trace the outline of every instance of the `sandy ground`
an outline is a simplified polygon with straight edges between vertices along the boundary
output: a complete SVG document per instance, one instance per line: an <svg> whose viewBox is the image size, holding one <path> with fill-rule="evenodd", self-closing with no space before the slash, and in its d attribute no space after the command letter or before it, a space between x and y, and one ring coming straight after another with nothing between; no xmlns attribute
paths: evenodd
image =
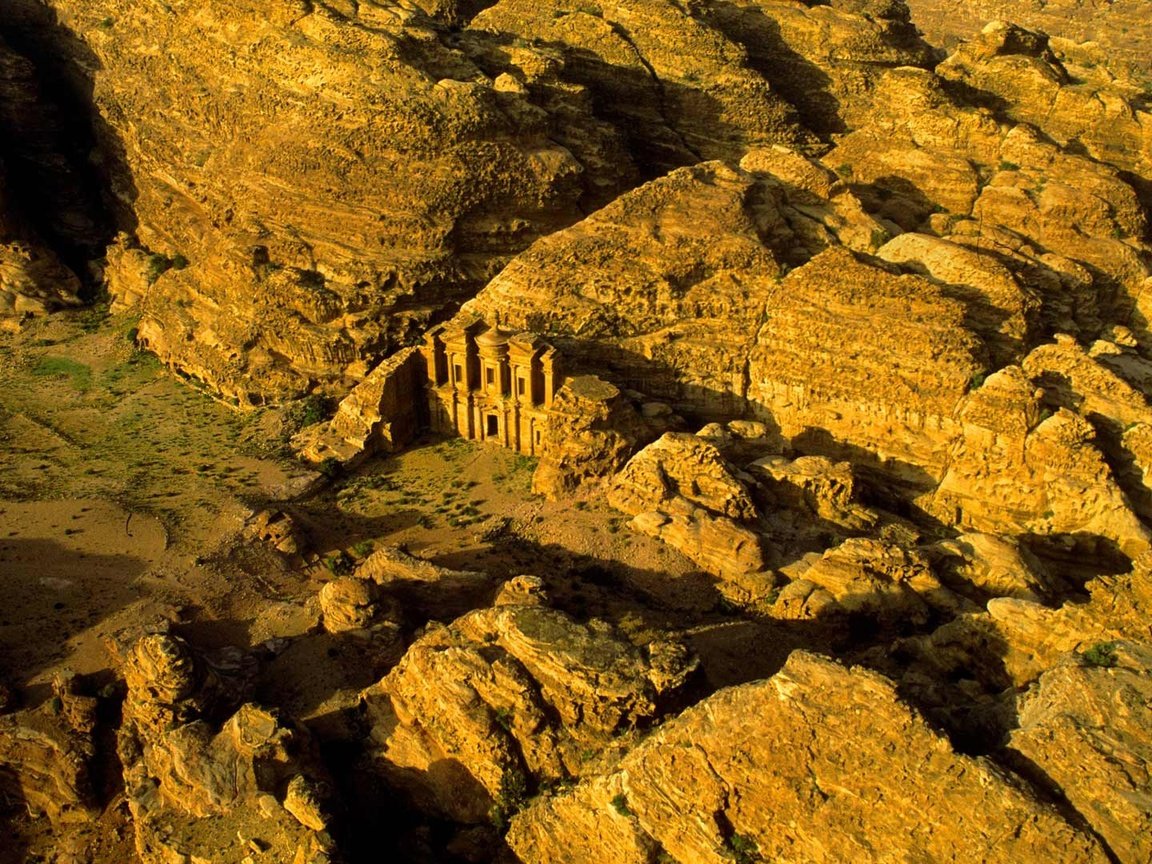
<svg viewBox="0 0 1152 864"><path fill-rule="evenodd" d="M33 705L47 693L46 683L58 666L92 674L107 668L106 639L166 619L193 623L235 617L235 598L252 605L253 590L230 567L204 566L205 559L230 545L253 508L302 470L273 452L256 414L240 414L169 374L152 357L137 352L130 340L132 321L85 312L33 322L18 333L0 332L0 677Z"/></svg>

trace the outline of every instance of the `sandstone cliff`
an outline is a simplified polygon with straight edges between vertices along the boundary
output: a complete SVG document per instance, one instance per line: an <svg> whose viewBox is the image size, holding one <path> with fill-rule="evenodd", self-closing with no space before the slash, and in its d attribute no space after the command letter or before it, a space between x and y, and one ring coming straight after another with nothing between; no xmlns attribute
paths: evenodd
<svg viewBox="0 0 1152 864"><path fill-rule="evenodd" d="M1077 53L1078 43L1087 43L1081 50L1093 64L1111 66L1113 73L1130 75L1138 81L1148 80L1147 61L1150 37L1146 27L1146 10L1140 0L1115 0L1105 4L1084 3L1073 0L1051 0L1045 3L1025 4L994 0L912 0L908 3L917 24L933 44L951 47L959 40L971 38L992 20L1011 20L1061 38L1061 49L1068 53Z"/></svg>
<svg viewBox="0 0 1152 864"><path fill-rule="evenodd" d="M508 0L480 9L452 4L251 3L222 10L205 1L173 5L18 1L11 26L46 56L68 57L73 87L92 94L102 157L124 235L109 254L108 285L120 304L142 309L141 339L165 361L242 403L298 395L321 383L341 389L364 376L369 365L414 339L430 319L476 291L513 253L611 199L646 174L709 158L738 159L751 147L768 143L815 146L815 131L837 129L864 110L881 69L929 60L900 6L866 11L847 4L814 11L800 3L714 4L698 9L662 2L596 4L580 10ZM806 83L812 69L824 84L814 97Z"/></svg>
<svg viewBox="0 0 1152 864"><path fill-rule="evenodd" d="M1148 686L1152 568L1152 245L1152 122L1146 94L1088 64L1094 52L1003 21L980 28L946 57L924 43L901 0L601 0L576 4L514 0L177 0L8 0L0 45L0 311L21 355L0 368L38 378L59 318L26 315L74 305L104 278L120 323L170 366L248 407L306 395L338 406L292 442L317 467L286 501L252 478L235 481L248 513L223 542L141 576L163 600L221 585L170 614L216 640L253 644L204 652L166 631L114 648L100 700L63 675L43 704L16 713L0 698L0 777L6 797L46 816L34 828L80 849L76 826L119 817L144 861L331 861L344 853L418 861L629 862L917 860L1143 862L1148 856ZM425 368L414 345L431 324L479 318L498 328L531 331L556 348L558 376L530 456L438 443L399 453L423 431ZM0 405L5 443L29 427L78 449L76 435ZM20 441L0 465L32 472ZM100 386L120 373L87 355Z"/></svg>

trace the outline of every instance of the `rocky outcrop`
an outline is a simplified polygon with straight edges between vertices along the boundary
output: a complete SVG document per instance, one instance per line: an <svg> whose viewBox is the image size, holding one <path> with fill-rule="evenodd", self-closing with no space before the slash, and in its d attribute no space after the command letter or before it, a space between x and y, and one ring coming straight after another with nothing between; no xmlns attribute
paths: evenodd
<svg viewBox="0 0 1152 864"><path fill-rule="evenodd" d="M649 861L656 853L682 863L787 858L808 861L875 860L889 856L1006 862L1051 857L1070 862L1105 862L1108 856L1094 837L1067 824L1057 812L985 760L961 755L897 695L895 685L875 673L847 668L812 654L796 651L772 679L723 690L661 727L631 752L608 778L580 784L574 791L541 800L514 819L507 841L523 862Z"/></svg>
<svg viewBox="0 0 1152 864"><path fill-rule="evenodd" d="M952 590L981 601L997 597L1008 597L1041 603L1055 592L1054 579L1037 557L1015 538L981 533L965 533L953 539L940 542L926 551L942 579Z"/></svg>
<svg viewBox="0 0 1152 864"><path fill-rule="evenodd" d="M179 9L143 4L54 2L49 8L21 0L12 16L47 56L82 53L96 109L108 127L103 149L124 155L113 179L139 244L157 263L141 304L140 337L167 362L244 402L301 393L315 380L340 382L364 375L364 362L395 352L437 311L472 292L512 254L536 237L576 219L585 173L612 190L619 189L616 135L592 118L578 99L566 100L567 119L590 126L584 150L600 154L604 172L587 172L570 150L549 140L552 121L525 93L498 87L465 54L441 43L439 25L417 9L365 4L363 8L262 2L218 7L202 1ZM113 265L108 274L113 295L140 282ZM520 62L548 62L538 51L524 51Z"/></svg>
<svg viewBox="0 0 1152 864"><path fill-rule="evenodd" d="M659 509L668 502L678 498L696 506L736 521L753 521L758 517L757 509L745 482L712 444L694 435L683 433L667 433L633 457L613 479L607 494L609 502L618 509L632 516L651 509Z"/></svg>
<svg viewBox="0 0 1152 864"><path fill-rule="evenodd" d="M737 158L747 147L765 143L803 144L814 139L801 125L795 111L751 62L744 48L694 12L668 1L612 0L574 9L556 1L499 0L472 20L472 27L507 37L560 45L572 77L606 105L605 116L627 132L628 146L641 169L663 171L702 159Z"/></svg>
<svg viewBox="0 0 1152 864"><path fill-rule="evenodd" d="M922 471L939 472L943 449L954 431L950 415L983 362L977 338L968 328L965 305L925 278L898 274L836 247L834 228L852 225L826 197L822 209L811 204L816 190L833 186L826 173L794 155L762 153L747 164L765 175L777 164L789 179L769 182L762 175L709 164L677 171L627 195L573 228L541 241L518 258L469 305L467 311L546 334L576 364L602 369L612 380L670 402L678 412L731 417L751 410L792 439L817 428L852 447L880 451L878 460L923 482ZM823 449L810 433L802 449ZM857 371L863 363L871 371L867 385ZM780 279L785 260L797 267ZM828 305L829 290L836 292L837 302ZM808 185L795 191L794 177ZM905 434L892 434L893 423Z"/></svg>
<svg viewBox="0 0 1152 864"><path fill-rule="evenodd" d="M759 317L755 310L780 271L779 263L759 239L774 229L792 235L769 202L757 207L754 178L715 162L676 171L620 198L577 225L542 240L518 257L465 308L492 321L498 316L510 326L544 333L574 367L586 366L620 384L669 402L675 410L730 415L740 412L741 367Z"/></svg>
<svg viewBox="0 0 1152 864"><path fill-rule="evenodd" d="M1152 514L1152 488L1146 484L1152 455L1148 445L1152 416L1145 394L1148 390L1144 375L1149 365L1134 350L1134 341L1128 332L1112 336L1124 345L1109 339L1097 340L1087 351L1068 335L1058 334L1054 343L1039 346L1024 359L1022 369L1044 389L1046 403L1076 412L1096 429L1099 445L1132 507L1145 518Z"/></svg>
<svg viewBox="0 0 1152 864"><path fill-rule="evenodd" d="M97 810L97 797L92 778L91 763L96 751L93 736L96 723L97 700L83 693L80 680L71 674L57 675L53 682L53 697L37 708L0 716L0 788L13 799L24 802L30 814L45 815L58 830L68 825L82 824L93 818Z"/></svg>
<svg viewBox="0 0 1152 864"><path fill-rule="evenodd" d="M747 50L751 64L765 75L774 89L794 105L808 127L821 134L840 132L857 125L870 108L875 84L886 67L930 65L933 54L911 22L904 2L836 2L815 6L781 0L738 0L704 4L704 18Z"/></svg>
<svg viewBox="0 0 1152 864"><path fill-rule="evenodd" d="M63 266L59 259L34 232L24 226L14 210L13 203L6 187L5 168L0 161L0 314L20 316L29 313L40 313L79 306L80 283L74 273Z"/></svg>
<svg viewBox="0 0 1152 864"><path fill-rule="evenodd" d="M1089 647L1081 656L1069 657L1044 674L1019 701L1019 727L1012 732L1007 746L1010 753L1020 758L1022 772L1055 789L1083 816L1119 862L1140 862L1152 857L1152 841L1146 828L1152 816L1152 730L1152 650L1147 643L1109 642Z"/></svg>
<svg viewBox="0 0 1152 864"><path fill-rule="evenodd" d="M664 0L600 3L578 8L513 0L457 8L456 4L280 4L169 9L134 0L133 4L17 1L11 23L45 55L75 59L76 91L90 93L101 130L101 155L128 235L109 256L108 283L119 303L142 310L140 337L167 362L243 403L301 394L317 383L341 389L363 378L368 365L404 346L436 315L469 296L533 240L574 222L650 172L657 174L705 159L739 160L750 148L767 145L816 146L816 131L838 131L865 111L881 69L929 61L902 4L835 4L815 10L793 2L708 4L690 8ZM136 85L144 78L159 96L150 99Z"/></svg>
<svg viewBox="0 0 1152 864"><path fill-rule="evenodd" d="M414 620L422 621L432 618L442 621L449 620L488 603L495 589L492 578L484 572L444 568L394 547L383 547L373 552L355 571L355 579L373 583L378 589L365 589L383 609L395 609Z"/></svg>
<svg viewBox="0 0 1152 864"><path fill-rule="evenodd" d="M960 81L997 106L1014 121L1036 125L1062 146L1074 142L1091 157L1152 179L1152 116L1131 102L1132 89L1116 86L1105 78L1078 82L1050 49L1048 36L1002 21L993 21L960 46L936 69L944 79Z"/></svg>
<svg viewBox="0 0 1152 864"><path fill-rule="evenodd" d="M965 307L937 285L917 275L899 275L861 259L843 248L832 248L787 275L767 299L765 317L748 360L748 400L773 421L796 448L834 457L870 451L878 462L912 482L924 483L943 469L943 447L956 431L952 413L982 364L980 344L965 324Z"/></svg>
<svg viewBox="0 0 1152 864"><path fill-rule="evenodd" d="M1096 577L1087 583L1088 601L1069 602L1056 609L1032 601L1008 596L987 601L986 612L961 616L928 636L910 640L904 649L943 675L956 675L983 680L990 689L998 691L1010 686L1024 687L1055 666L1064 655L1074 651L1083 652L1098 644L1115 641L1152 642L1149 611L1152 607L1152 563L1146 554L1133 563L1131 572ZM1088 541L1078 547L1070 540L1070 552L1080 560L1098 560L1102 555Z"/></svg>
<svg viewBox="0 0 1152 864"><path fill-rule="evenodd" d="M382 617L383 611L376 583L364 579L352 578L339 578L325 584L318 596L324 629L332 634L365 629Z"/></svg>
<svg viewBox="0 0 1152 864"><path fill-rule="evenodd" d="M302 525L290 514L282 510L266 509L254 513L245 526L245 532L248 537L266 544L281 554L290 558L304 553L307 549L307 534Z"/></svg>
<svg viewBox="0 0 1152 864"><path fill-rule="evenodd" d="M1059 38L1057 49L1061 54L1085 54L1092 62L1110 66L1115 73L1132 75L1136 80L1147 79L1148 72L1146 59L1152 46L1152 37L1146 27L1146 10L1139 0L1115 0L1107 4L1086 4L1072 0L1052 0L1043 4L1022 4L1004 0L911 0L908 4L918 25L934 45L954 45L958 39L970 39L992 20L1011 20ZM1079 47L1075 43L1089 43Z"/></svg>
<svg viewBox="0 0 1152 864"><path fill-rule="evenodd" d="M902 69L889 72L878 86L878 97L868 122L842 138L822 159L850 182L871 213L904 229L937 235L946 240L994 252L996 258L1043 301L1037 317L1043 328L1097 334L1103 317L1122 323L1147 317L1140 304L1148 268L1142 256L1145 221L1137 193L1119 171L1127 166L1123 159L1097 162L1053 142L1059 135L1044 116L1031 118L1040 128L1006 118L973 97L976 106L955 97L954 92L977 94L977 83L967 92L924 70ZM988 272L980 279L989 288L1003 277L987 258L969 260ZM1027 97L1010 84L1005 104L1027 103ZM1070 86L1053 73L1056 93L1064 93ZM974 315L975 323L988 327L987 311Z"/></svg>
<svg viewBox="0 0 1152 864"><path fill-rule="evenodd" d="M293 445L301 457L310 462L317 463L334 460L346 466L350 466L376 453L392 452L411 443L419 428L419 406L423 399L424 365L418 349L413 347L402 350L379 365L341 401L333 418L304 430L294 438Z"/></svg>
<svg viewBox="0 0 1152 864"><path fill-rule="evenodd" d="M319 864L331 860L334 846L326 830L329 819L323 801L327 777L307 733L270 711L250 703L231 711L244 695L241 656L232 654L228 666L209 662L176 637L155 634L141 639L130 651L123 670L128 688L118 746L129 805L135 825L137 853L146 864L184 857L209 859L227 853L242 857L257 851L271 861Z"/></svg>
<svg viewBox="0 0 1152 864"><path fill-rule="evenodd" d="M532 491L554 499L573 492L585 484L607 478L622 468L633 452L652 436L649 429L631 401L618 387L594 375L570 377L557 393L545 424L542 455L532 478Z"/></svg>
<svg viewBox="0 0 1152 864"><path fill-rule="evenodd" d="M713 445L696 436L683 433L667 433L635 455L613 479L606 495L610 504L632 517L631 526L676 548L707 571L732 585L721 588L745 599L765 594L773 584L772 576L767 575L759 536L748 525L757 521L758 512L745 481L750 479L727 464Z"/></svg>
<svg viewBox="0 0 1152 864"><path fill-rule="evenodd" d="M518 809L541 782L560 780L585 774L588 754L616 751L656 717L661 705L682 687L695 666L684 650L653 646L641 652L602 627L578 624L562 613L539 605L517 603L473 612L450 624L430 627L390 674L363 694L371 727L373 763L392 784L405 790L422 806L461 822L498 822Z"/></svg>
<svg viewBox="0 0 1152 864"><path fill-rule="evenodd" d="M967 305L968 311L966 322L984 341L989 351L993 365L997 367L1019 361L1036 336L1040 303L1034 292L1021 284L1008 268L987 252L928 235L911 232L897 236L877 251L877 256L889 262L906 265L935 282Z"/></svg>
<svg viewBox="0 0 1152 864"><path fill-rule="evenodd" d="M963 608L964 602L938 580L926 556L872 539L852 538L819 556L800 562L786 571L790 579L808 584L806 592L796 587L776 600L783 617L803 617L786 613L803 594L813 617L825 617L836 614L861 617L881 625L907 627L923 626L931 620L933 613L954 614ZM820 591L825 601L815 608L808 596L814 590Z"/></svg>
<svg viewBox="0 0 1152 864"><path fill-rule="evenodd" d="M1112 473L1095 444L1095 432L1087 421L1063 408L1043 419L1036 391L1018 367L1008 367L990 377L968 397L959 412L964 431L951 448L947 472L928 502L931 511L946 523L989 533L1091 534L1106 538L1131 557L1148 549L1150 534L1129 506Z"/></svg>
<svg viewBox="0 0 1152 864"><path fill-rule="evenodd" d="M869 528L876 524L876 514L858 501L859 491L851 464L847 462L836 462L821 456L803 456L792 459L782 456L765 456L746 465L746 470L756 481L761 492L767 499L765 509L778 513L781 509L791 511L798 519L823 520L854 531Z"/></svg>
<svg viewBox="0 0 1152 864"><path fill-rule="evenodd" d="M1009 598L991 601L987 606L990 623L1008 649L1004 658L1006 668L1016 681L1030 681L1042 670L1053 666L1062 654L1075 650L1084 650L1098 643L1117 640L1149 641L1152 637L1147 611L1152 605L1152 578L1148 560L1146 555L1136 561L1130 574L1099 577L1088 584L1089 602L1079 604L1068 604L1057 610Z"/></svg>

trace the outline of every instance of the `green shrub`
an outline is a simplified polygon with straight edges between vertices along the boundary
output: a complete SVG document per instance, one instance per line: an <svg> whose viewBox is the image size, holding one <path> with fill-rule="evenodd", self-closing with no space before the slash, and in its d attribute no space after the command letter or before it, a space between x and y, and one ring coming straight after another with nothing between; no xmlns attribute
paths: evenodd
<svg viewBox="0 0 1152 864"><path fill-rule="evenodd" d="M499 707L494 710L494 722L504 730L510 732L512 727L514 716L512 710L506 707Z"/></svg>
<svg viewBox="0 0 1152 864"><path fill-rule="evenodd" d="M739 864L751 864L761 860L758 844L754 838L734 832L726 841L727 848L733 859Z"/></svg>
<svg viewBox="0 0 1152 864"><path fill-rule="evenodd" d="M509 819L523 808L528 799L528 790L527 781L524 775L518 771L506 771L501 778L500 791L494 804L490 809L488 814L491 825L502 833L507 826Z"/></svg>
<svg viewBox="0 0 1152 864"><path fill-rule="evenodd" d="M1115 666L1117 662L1116 649L1117 643L1113 641L1097 643L1089 648L1081 654L1082 659L1090 666L1105 668L1110 668Z"/></svg>
<svg viewBox="0 0 1152 864"><path fill-rule="evenodd" d="M355 569L355 562L348 552L341 550L325 559L325 565L330 572L335 576L343 576L350 575Z"/></svg>
<svg viewBox="0 0 1152 864"><path fill-rule="evenodd" d="M153 252L147 259L146 272L146 280L148 285L152 285L166 272L172 268L172 262L167 256Z"/></svg>

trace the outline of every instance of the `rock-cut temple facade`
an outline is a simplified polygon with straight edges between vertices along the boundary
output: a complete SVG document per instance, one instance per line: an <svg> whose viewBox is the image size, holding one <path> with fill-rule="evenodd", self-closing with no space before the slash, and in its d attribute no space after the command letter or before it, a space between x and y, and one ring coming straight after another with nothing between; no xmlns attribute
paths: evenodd
<svg viewBox="0 0 1152 864"><path fill-rule="evenodd" d="M546 418L562 378L557 350L537 336L526 332L508 333L479 319L466 324L437 326L427 333L422 348L426 370L425 392L428 402L428 423L433 431L449 434L454 432L467 439L497 443L526 455L539 455L542 447Z"/></svg>

